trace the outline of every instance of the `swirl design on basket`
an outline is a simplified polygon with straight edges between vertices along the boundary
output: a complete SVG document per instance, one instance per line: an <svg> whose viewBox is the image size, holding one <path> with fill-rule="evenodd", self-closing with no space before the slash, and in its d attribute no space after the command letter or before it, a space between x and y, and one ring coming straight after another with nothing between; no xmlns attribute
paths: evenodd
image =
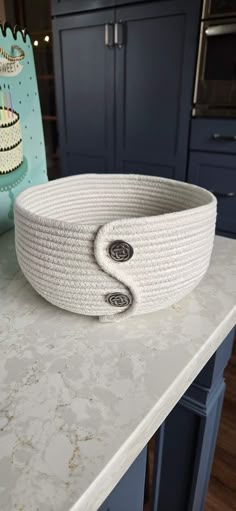
<svg viewBox="0 0 236 511"><path fill-rule="evenodd" d="M126 306L131 305L132 301L130 297L122 293L117 293L110 293L106 295L105 299L107 303L113 306L118 307L122 307Z"/></svg>
<svg viewBox="0 0 236 511"><path fill-rule="evenodd" d="M112 259L117 262L123 262L128 261L132 257L134 252L132 246L128 243L124 241L120 240L115 240L117 241L112 242L109 247L109 254Z"/></svg>

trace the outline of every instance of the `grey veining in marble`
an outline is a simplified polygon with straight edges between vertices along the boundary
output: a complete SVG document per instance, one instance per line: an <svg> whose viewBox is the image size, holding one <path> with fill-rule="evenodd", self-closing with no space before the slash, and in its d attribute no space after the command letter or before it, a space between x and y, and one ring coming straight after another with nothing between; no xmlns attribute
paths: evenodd
<svg viewBox="0 0 236 511"><path fill-rule="evenodd" d="M236 322L236 241L217 237L210 269L197 289L176 305L166 310L134 318L115 324L101 324L96 320L66 312L53 306L37 295L19 271L14 252L13 233L9 232L0 237L0 452L0 511L95 511L104 500L202 368Z"/></svg>

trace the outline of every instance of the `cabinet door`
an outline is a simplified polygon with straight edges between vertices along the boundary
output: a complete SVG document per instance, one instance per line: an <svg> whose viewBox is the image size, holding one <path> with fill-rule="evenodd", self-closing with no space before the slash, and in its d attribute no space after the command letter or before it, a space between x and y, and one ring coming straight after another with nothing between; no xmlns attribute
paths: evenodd
<svg viewBox="0 0 236 511"><path fill-rule="evenodd" d="M57 91L57 110L59 121L59 130L63 175L77 174L83 172L99 172L113 169L114 121L113 117L114 103L114 51L105 46L105 24L114 20L114 11L113 9L92 14L85 14L53 19L54 41L54 55Z"/></svg>
<svg viewBox="0 0 236 511"><path fill-rule="evenodd" d="M192 152L190 156L188 177L188 181L192 183L214 191L218 199L217 230L221 232L227 232L236 235L236 156L211 153Z"/></svg>
<svg viewBox="0 0 236 511"><path fill-rule="evenodd" d="M184 180L186 173L187 146L192 97L198 30L198 21L200 17L200 1L172 0L116 9L116 21L122 21L124 31L123 46L116 50L116 101L117 123L117 170L121 171L146 173Z"/></svg>

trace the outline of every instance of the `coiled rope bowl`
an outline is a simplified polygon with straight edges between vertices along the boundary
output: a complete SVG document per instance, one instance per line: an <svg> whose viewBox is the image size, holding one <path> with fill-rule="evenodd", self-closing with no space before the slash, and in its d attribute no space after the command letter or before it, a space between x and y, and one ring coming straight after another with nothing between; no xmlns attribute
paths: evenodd
<svg viewBox="0 0 236 511"><path fill-rule="evenodd" d="M35 290L52 304L75 313L97 316L103 321L112 321L128 316L159 310L174 304L196 287L208 268L214 240L216 213L216 199L210 192L190 184L152 176L112 174L83 174L57 180L27 189L18 196L15 203L15 233L17 257L22 271Z"/></svg>

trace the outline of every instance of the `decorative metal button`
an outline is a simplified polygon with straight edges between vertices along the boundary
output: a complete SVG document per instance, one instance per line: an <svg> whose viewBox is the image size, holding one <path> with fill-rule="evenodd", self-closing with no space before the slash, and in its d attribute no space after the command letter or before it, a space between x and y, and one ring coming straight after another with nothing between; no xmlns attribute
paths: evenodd
<svg viewBox="0 0 236 511"><path fill-rule="evenodd" d="M122 307L130 305L132 302L131 298L128 296L122 293L117 293L119 292L115 293L110 293L105 296L105 299L107 303L115 307Z"/></svg>
<svg viewBox="0 0 236 511"><path fill-rule="evenodd" d="M109 254L112 259L117 262L123 262L128 261L132 257L134 252L132 246L128 243L124 241L120 240L115 240L117 241L112 242L109 247Z"/></svg>

